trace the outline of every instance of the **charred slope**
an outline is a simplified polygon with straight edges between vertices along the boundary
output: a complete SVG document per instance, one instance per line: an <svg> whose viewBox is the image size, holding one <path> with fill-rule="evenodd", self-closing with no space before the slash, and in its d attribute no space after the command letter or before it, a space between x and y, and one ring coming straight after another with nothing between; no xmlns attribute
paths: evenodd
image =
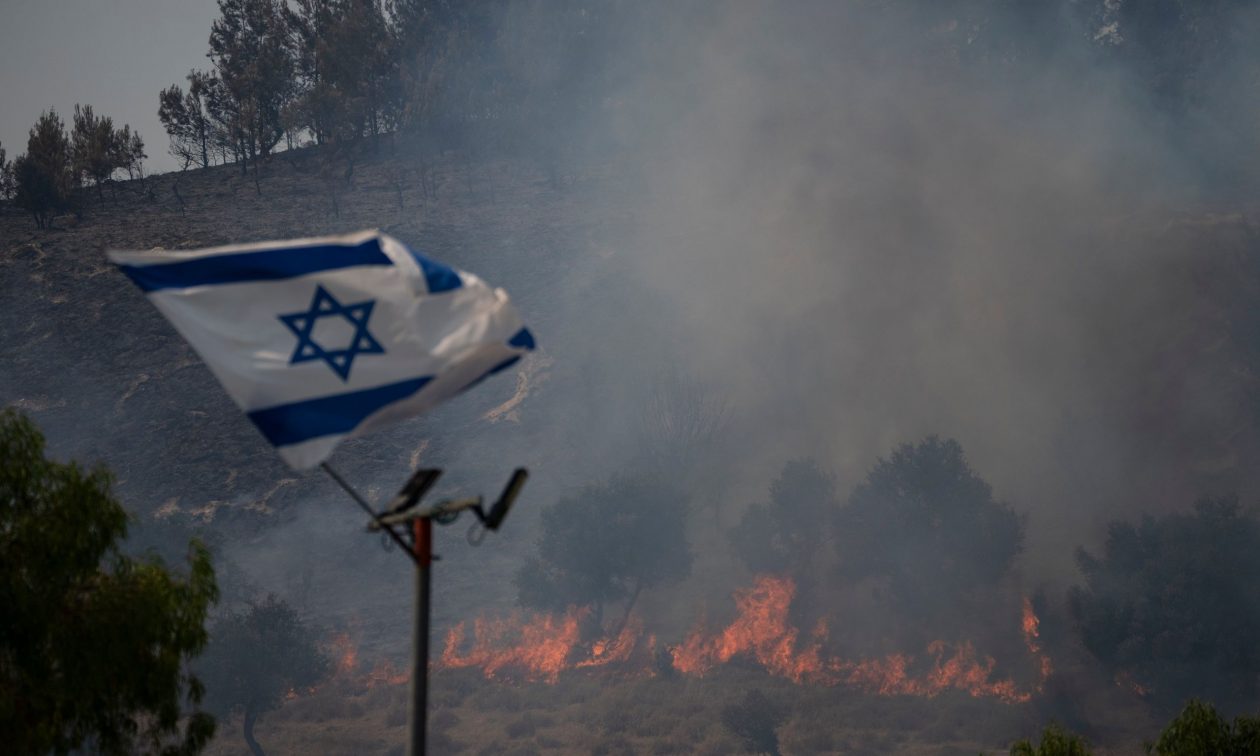
<svg viewBox="0 0 1260 756"><path fill-rule="evenodd" d="M147 512L171 500L187 510L213 505L278 505L313 494L309 485L285 468L221 390L197 357L146 301L104 258L105 248L193 248L227 243L328 234L376 226L510 291L532 326L553 345L558 301L546 292L567 275L595 235L612 233L608 225L578 205L585 188L570 185L557 189L525 165L487 162L472 166L452 158L431 169L435 192L425 192L416 174L383 151L360 162L349 181L340 173L332 180L317 173L322 157L309 150L277 157L262 168L258 184L229 165L125 183L102 202L89 198L81 218L59 217L53 231L42 232L12 207L0 213L0 318L6 338L0 352L0 398L30 413L44 428L56 453L81 460L103 460L116 472L121 492L134 508ZM338 462L361 481L385 474L384 486L419 460L428 465L454 459L463 447L489 449L481 431L494 426L502 438L521 426L496 421L523 409L518 402L485 419L486 412L514 398L517 382L506 376L438 414L375 437L371 443L351 443ZM495 469L515 463L494 460Z"/></svg>

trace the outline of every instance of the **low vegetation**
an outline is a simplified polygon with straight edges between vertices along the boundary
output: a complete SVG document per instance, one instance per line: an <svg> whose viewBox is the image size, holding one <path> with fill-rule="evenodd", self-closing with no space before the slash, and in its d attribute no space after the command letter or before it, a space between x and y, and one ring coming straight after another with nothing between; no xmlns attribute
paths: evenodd
<svg viewBox="0 0 1260 756"><path fill-rule="evenodd" d="M1213 705L1192 698L1174 719L1167 724L1154 742L1146 744L1145 751L1152 756L1252 756L1260 752L1260 716L1240 716L1229 722L1221 716ZM1053 723L1044 730L1039 743L1034 744L1029 740L1017 741L1010 749L1011 756L1089 756L1093 753L1085 739Z"/></svg>
<svg viewBox="0 0 1260 756"><path fill-rule="evenodd" d="M1235 498L1203 499L1188 513L1143 518L1139 523L1113 522L1100 555L1081 549L1076 556L1085 582L1070 593L1070 608L1085 647L1111 674L1135 688L1168 713L1192 696L1234 706L1254 704L1260 683L1260 595L1253 576L1260 574L1260 514L1243 508Z"/></svg>

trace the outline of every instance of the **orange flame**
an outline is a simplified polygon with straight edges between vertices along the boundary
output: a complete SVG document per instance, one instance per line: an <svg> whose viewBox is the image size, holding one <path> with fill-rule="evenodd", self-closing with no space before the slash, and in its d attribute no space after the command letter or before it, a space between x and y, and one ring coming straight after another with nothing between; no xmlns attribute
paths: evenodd
<svg viewBox="0 0 1260 756"><path fill-rule="evenodd" d="M390 661L378 661L368 673L358 674L359 663L357 646L348 633L342 632L334 635L328 642L328 646L334 658L333 678L338 680L347 681L357 686L372 688L378 685L398 685L408 683L411 677L409 671L399 671ZM289 699L298 696L298 691L290 691Z"/></svg>
<svg viewBox="0 0 1260 756"><path fill-rule="evenodd" d="M615 664L623 664L627 662L635 650L643 631L641 621L636 618L631 618L614 639L599 639L592 644L589 658L578 661L574 666L578 668L597 667ZM655 637L649 636L648 645L649 649L655 646Z"/></svg>
<svg viewBox="0 0 1260 756"><path fill-rule="evenodd" d="M1022 629L1026 646L1033 657L1038 662L1040 678L1037 688L1039 693L1043 690L1045 681L1049 678L1053 671L1053 666L1049 657L1043 653L1042 647L1039 639L1039 619L1034 612L1030 599L1024 596L1023 602L1022 623Z"/></svg>
<svg viewBox="0 0 1260 756"><path fill-rule="evenodd" d="M339 677L351 674L356 668L358 663L357 656L357 647L351 639L349 634L343 632L333 636L329 643L330 648L334 656L334 674Z"/></svg>
<svg viewBox="0 0 1260 756"><path fill-rule="evenodd" d="M1141 697L1147 696L1150 692L1149 688L1140 684L1127 672L1121 671L1114 678L1116 685L1132 693Z"/></svg>
<svg viewBox="0 0 1260 756"><path fill-rule="evenodd" d="M768 576L758 576L752 588L735 592L735 600L739 613L734 622L718 635L707 637L702 629L694 630L681 644L672 650L673 667L684 674L702 676L716 666L727 662L739 655L750 655L771 672L799 683L809 679L818 679L823 671L819 642L797 651L797 630L787 624L787 614L795 592L795 584L791 579ZM815 634L825 638L826 627L823 623Z"/></svg>
<svg viewBox="0 0 1260 756"><path fill-rule="evenodd" d="M833 660L830 668L840 675L840 681L879 695L908 695L933 697L951 689L964 691L974 697L995 697L1010 703L1026 702L1031 699L1031 694L1020 692L1012 680L990 681L995 662L991 657L979 657L971 643L965 642L956 646L949 652L949 645L941 641L935 641L928 645L928 653L934 657L932 667L919 678L910 674L914 658L904 654L894 654L878 659L868 659L857 662Z"/></svg>
<svg viewBox="0 0 1260 756"><path fill-rule="evenodd" d="M879 695L935 696L948 690L960 690L976 697L993 697L1012 703L1029 701L1032 696L1010 679L994 680L995 659L978 654L970 642L953 645L937 640L926 648L930 662L917 664L913 656L903 654L853 661L823 655L829 628L820 619L807 640L789 623L789 610L797 588L792 578L764 575L756 577L752 586L735 592L736 619L715 634L697 626L680 644L669 649L671 666L681 674L700 677L738 657L754 661L770 673L802 684L849 685ZM555 683L564 670L630 664L637 649L655 650L655 637L645 637L641 621L633 619L614 637L599 639L586 648L579 641L579 625L590 610L572 608L562 616L537 614L524 621L519 617L474 620L472 645L465 651L466 624L462 622L449 630L437 668L478 668L489 679L513 676ZM1038 620L1026 598L1022 622L1026 647L1037 662L1040 674L1037 692L1053 669L1038 640Z"/></svg>
<svg viewBox="0 0 1260 756"><path fill-rule="evenodd" d="M459 623L448 632L442 656L437 663L437 667L456 668L479 667L487 678L495 678L505 670L520 670L528 680L556 681L578 640L579 622L588 610L571 609L561 617L537 614L532 622L522 623L515 616L505 620L475 619L473 625L473 646L467 653L461 653L465 632L464 622Z"/></svg>
<svg viewBox="0 0 1260 756"><path fill-rule="evenodd" d="M401 685L409 683L411 679L411 672L404 670L398 670L390 661L378 661L371 670L361 679L366 688L373 688L379 685Z"/></svg>

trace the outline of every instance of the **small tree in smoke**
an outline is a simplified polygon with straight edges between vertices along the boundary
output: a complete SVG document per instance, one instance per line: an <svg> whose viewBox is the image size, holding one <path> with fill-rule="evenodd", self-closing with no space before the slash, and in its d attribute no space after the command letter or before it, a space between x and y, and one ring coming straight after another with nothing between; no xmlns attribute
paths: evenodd
<svg viewBox="0 0 1260 756"><path fill-rule="evenodd" d="M825 534L825 525L831 521L839 507L832 479L811 459L798 459L787 462L770 486L768 503L750 505L739 524L731 533L731 543L741 561L753 572L785 573L799 575L808 569L818 553Z"/></svg>
<svg viewBox="0 0 1260 756"><path fill-rule="evenodd" d="M800 620L810 617L814 610L815 587L828 526L839 508L833 480L811 458L788 461L770 486L768 502L754 504L746 510L740 522L728 535L736 556L753 572L789 575L796 581L798 599L792 603L792 611Z"/></svg>
<svg viewBox="0 0 1260 756"><path fill-rule="evenodd" d="M264 752L254 735L254 727L260 715L277 707L289 691L313 686L325 677L330 669L330 661L319 649L314 633L288 604L274 596L268 596L264 601L250 605L246 610L228 614L211 626L209 647L196 666L206 684L206 707L223 715L240 710L243 716L243 736L254 756L264 756Z"/></svg>
<svg viewBox="0 0 1260 756"><path fill-rule="evenodd" d="M65 130L64 123L53 109L42 115L30 131L26 151L14 161L13 172L16 204L31 213L40 229L50 228L56 214L73 208L73 191L78 185L73 167L71 144Z"/></svg>
<svg viewBox="0 0 1260 756"><path fill-rule="evenodd" d="M572 605L593 607L593 626L601 626L606 603L626 602L621 621L623 625L643 589L687 575L693 558L684 533L688 500L661 482L621 476L604 485L588 487L575 496L563 499L542 512L542 533L538 542L538 554L525 564L514 578L521 605L546 610L562 610Z"/></svg>
<svg viewBox="0 0 1260 756"><path fill-rule="evenodd" d="M1260 515L1242 510L1234 498L1200 500L1192 513L1145 519L1136 526L1119 521L1111 524L1100 556L1079 549L1076 559L1086 582L1071 591L1069 605L1086 648L1114 674L1131 677L1156 704L1169 709L1190 696L1202 696L1232 705L1253 704L1260 689L1260 591L1255 579L1260 573Z"/></svg>
<svg viewBox="0 0 1260 756"><path fill-rule="evenodd" d="M724 399L709 392L702 386L671 369L666 371L656 379L640 418L646 462L657 469L672 475L691 473L700 453L716 441L726 426L728 406Z"/></svg>
<svg viewBox="0 0 1260 756"><path fill-rule="evenodd" d="M882 580L894 608L903 616L917 620L908 626L929 628L932 633L955 628L1008 573L1022 548L1023 528L1021 519L1008 504L995 500L990 486L970 468L958 441L931 436L917 444L899 446L888 459L880 459L834 520L841 570L850 577Z"/></svg>

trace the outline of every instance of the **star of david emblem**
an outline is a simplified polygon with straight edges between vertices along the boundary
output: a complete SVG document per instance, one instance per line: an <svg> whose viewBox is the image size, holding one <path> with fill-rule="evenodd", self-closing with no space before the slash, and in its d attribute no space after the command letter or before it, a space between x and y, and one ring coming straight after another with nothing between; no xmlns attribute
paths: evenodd
<svg viewBox="0 0 1260 756"><path fill-rule="evenodd" d="M354 359L361 354L384 354L385 350L368 331L368 323L376 300L369 300L353 304L344 305L318 284L308 311L277 316L297 338L298 342L290 360L289 365L315 360L323 360L344 381L348 380ZM340 349L327 348L313 339L316 324L323 318L343 318L354 329L348 345Z"/></svg>

